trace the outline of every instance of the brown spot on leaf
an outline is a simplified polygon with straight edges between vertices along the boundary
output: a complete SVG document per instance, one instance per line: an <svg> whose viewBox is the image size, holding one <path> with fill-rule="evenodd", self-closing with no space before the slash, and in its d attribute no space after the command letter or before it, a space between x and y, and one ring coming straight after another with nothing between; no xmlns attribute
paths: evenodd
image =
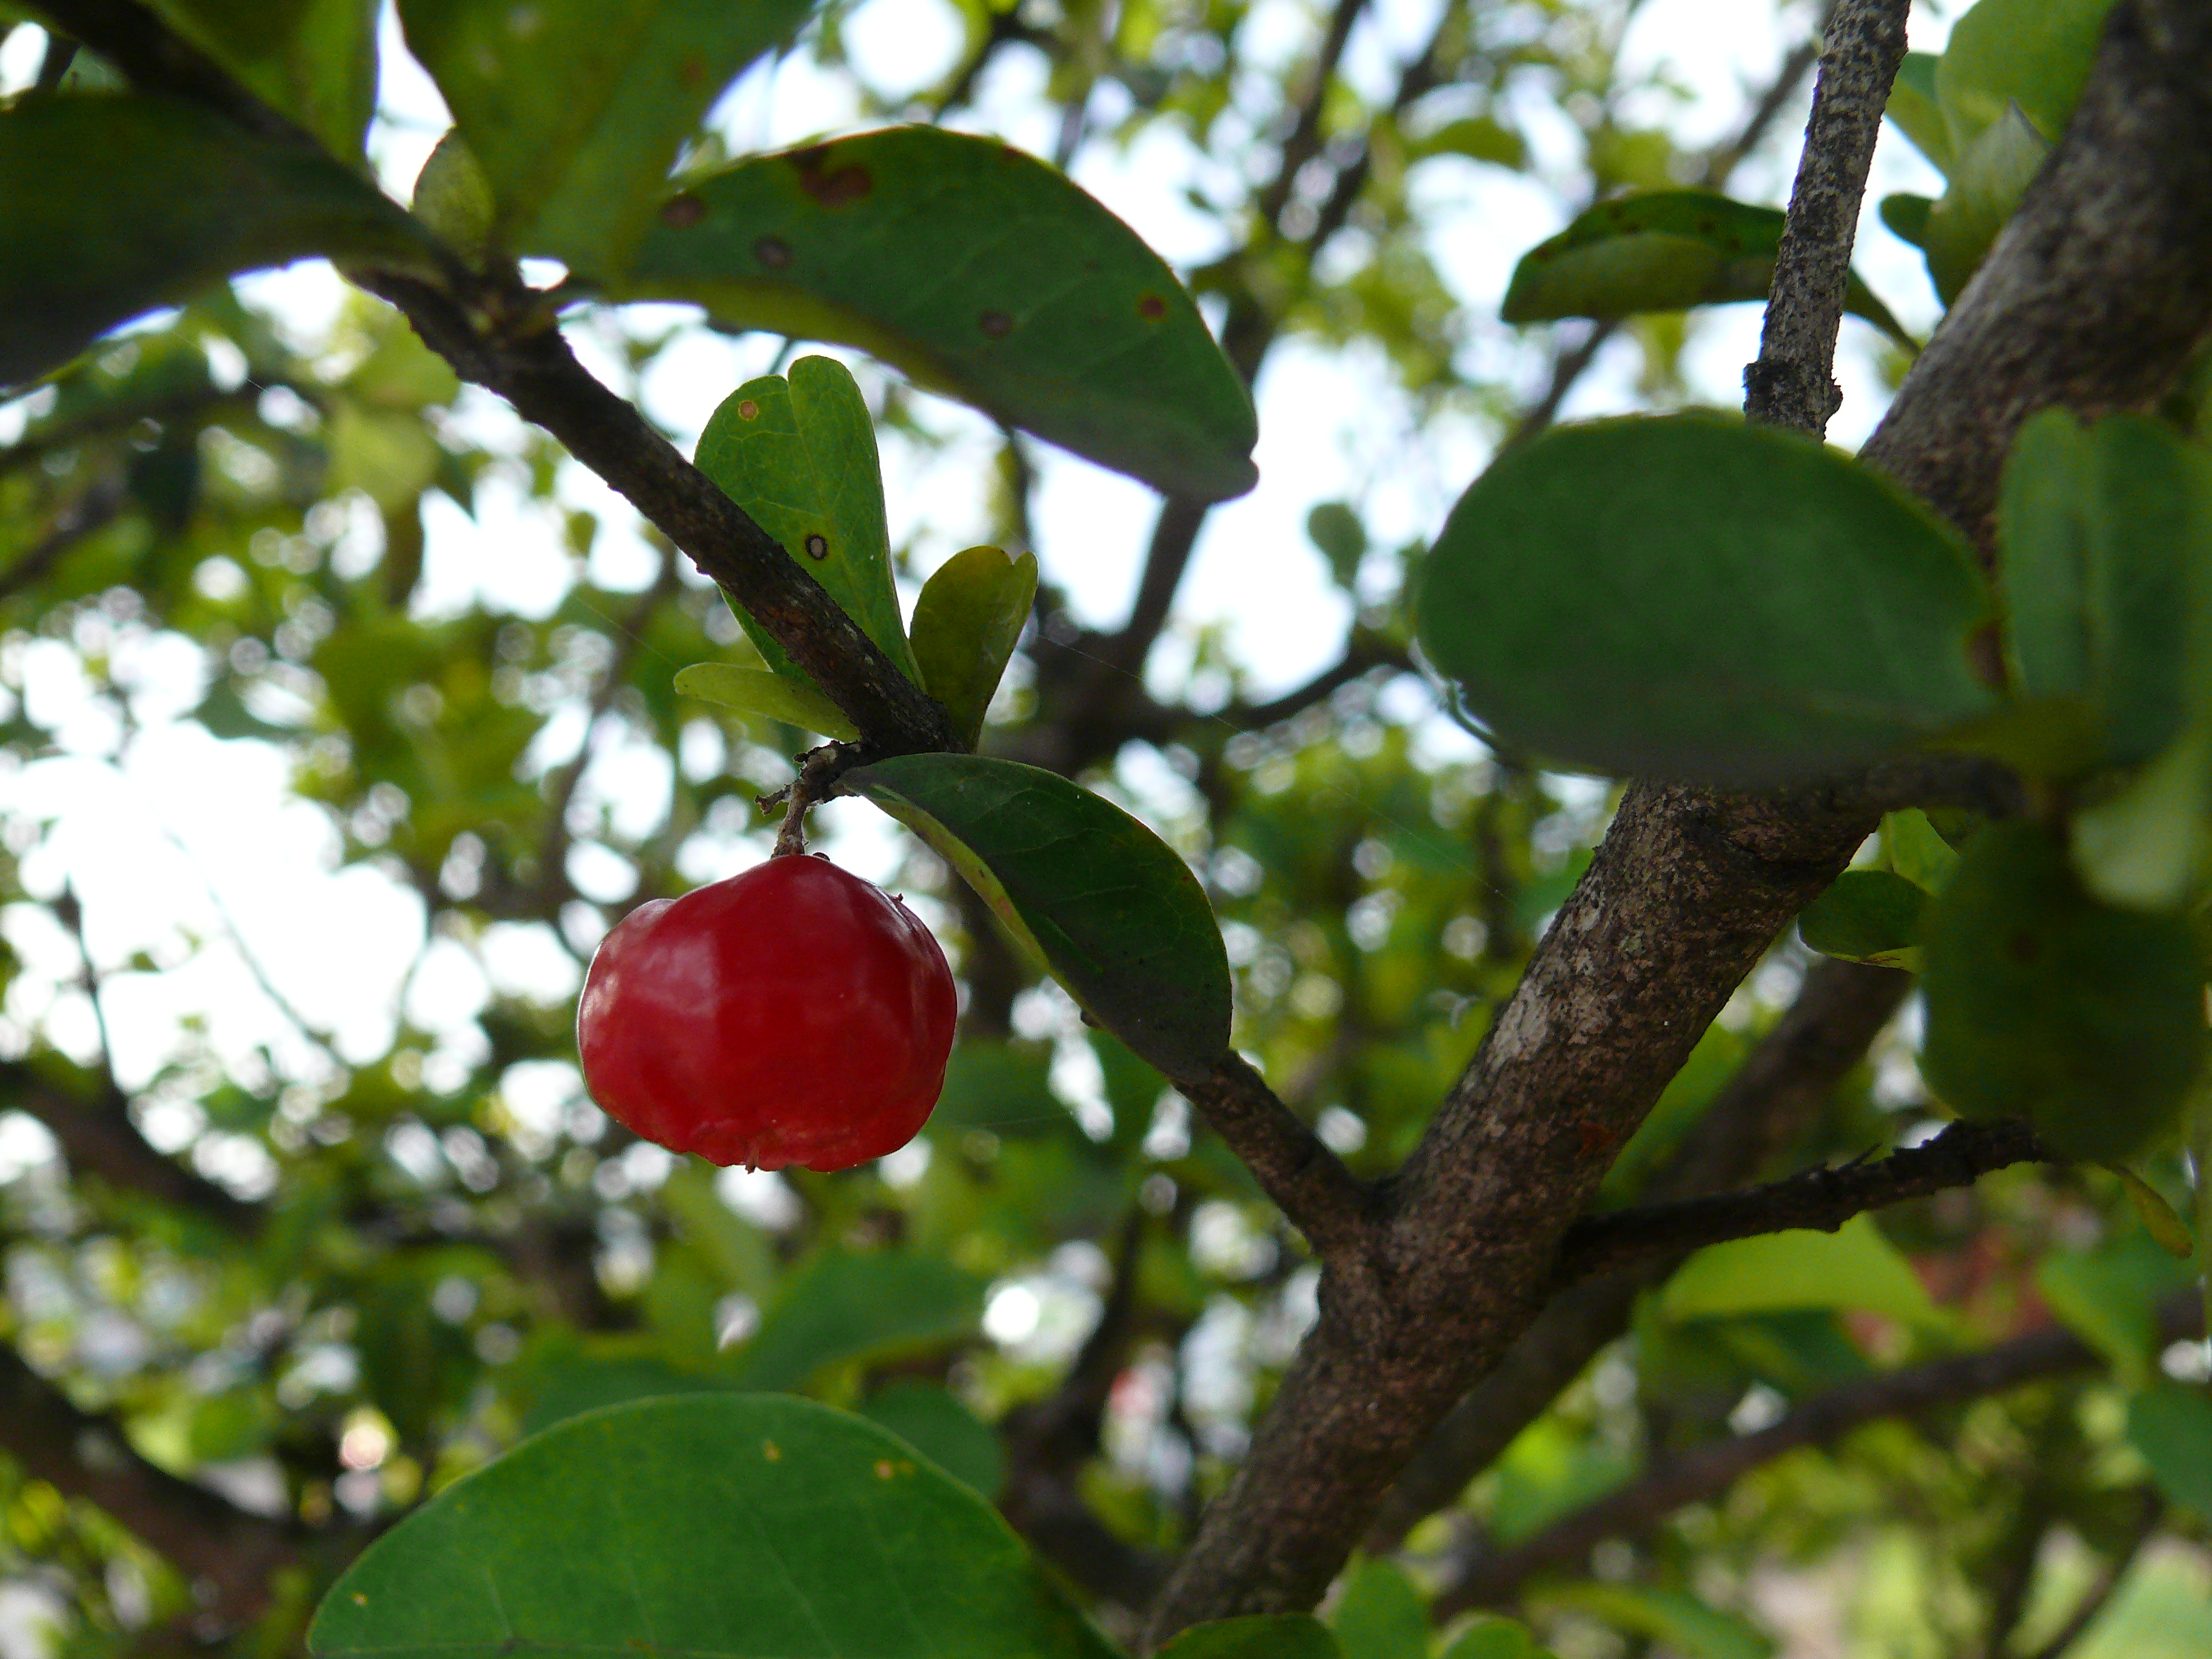
<svg viewBox="0 0 2212 1659"><path fill-rule="evenodd" d="M742 400L738 406L738 411L741 418L748 421L757 418L759 411L757 404L752 400Z"/></svg>
<svg viewBox="0 0 2212 1659"><path fill-rule="evenodd" d="M703 82L707 74L707 64L701 52L695 51L686 54L679 64L677 78L686 87L696 87Z"/></svg>
<svg viewBox="0 0 2212 1659"><path fill-rule="evenodd" d="M1137 303L1137 309L1140 316L1148 320L1158 321L1165 316L1168 308L1164 298L1158 294L1148 293L1141 295Z"/></svg>
<svg viewBox="0 0 2212 1659"><path fill-rule="evenodd" d="M793 256L789 246L780 239L772 235L764 235L757 240L753 247L754 255L760 265L771 270L782 270L791 264Z"/></svg>
<svg viewBox="0 0 2212 1659"><path fill-rule="evenodd" d="M708 209L702 199L695 194L686 192L674 197L661 208L659 216L663 222L673 228L683 229L695 227L706 218Z"/></svg>
<svg viewBox="0 0 2212 1659"><path fill-rule="evenodd" d="M781 1461L781 1454L780 1449L772 1439L764 1439L763 1443L763 1450L765 1460L770 1462Z"/></svg>
<svg viewBox="0 0 2212 1659"><path fill-rule="evenodd" d="M980 314L979 325L983 333L991 337L1002 337L1010 332L1013 326L1013 319L1006 313L996 311L985 311Z"/></svg>
<svg viewBox="0 0 2212 1659"><path fill-rule="evenodd" d="M825 559L829 553L829 544L825 537L817 532L806 535L804 544L805 550L809 556L817 561Z"/></svg>
<svg viewBox="0 0 2212 1659"><path fill-rule="evenodd" d="M845 206L866 197L872 190L872 176L866 167L857 163L836 168L830 165L833 145L815 145L792 154L789 160L798 173L800 187L820 205L831 209Z"/></svg>
<svg viewBox="0 0 2212 1659"><path fill-rule="evenodd" d="M1716 218L1710 215L1700 216L1696 222L1696 228L1703 234L1711 235L1717 231L1718 224Z"/></svg>

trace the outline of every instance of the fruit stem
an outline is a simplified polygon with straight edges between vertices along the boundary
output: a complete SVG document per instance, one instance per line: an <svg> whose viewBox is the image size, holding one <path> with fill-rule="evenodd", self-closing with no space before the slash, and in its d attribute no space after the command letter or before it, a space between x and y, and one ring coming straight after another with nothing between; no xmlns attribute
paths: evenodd
<svg viewBox="0 0 2212 1659"><path fill-rule="evenodd" d="M771 859L805 854L805 817L808 810L836 790L834 775L842 745L832 742L810 751L802 757L799 775L784 788L758 799L757 804L763 811L770 811L780 799L785 803L785 815L771 853Z"/></svg>

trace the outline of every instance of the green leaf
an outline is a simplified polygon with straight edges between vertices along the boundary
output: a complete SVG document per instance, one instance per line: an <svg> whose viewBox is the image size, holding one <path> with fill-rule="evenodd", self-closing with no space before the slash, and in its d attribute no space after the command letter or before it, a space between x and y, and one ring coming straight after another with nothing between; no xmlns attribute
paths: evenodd
<svg viewBox="0 0 2212 1659"><path fill-rule="evenodd" d="M2124 908L2166 912L2179 909L2199 887L2212 860L2212 721L2202 716L2191 721L2180 738L2140 771L2118 793L2076 811L2071 820L2070 853L2084 886L2097 899Z"/></svg>
<svg viewBox="0 0 2212 1659"><path fill-rule="evenodd" d="M1467 708L1510 745L1593 770L1741 783L1771 783L1831 772L1902 750L1998 706L1969 665L1969 641L1989 611L1988 591L1956 535L1888 483L1838 453L1792 434L1697 414L1609 421L1559 429L1500 458L1455 505L1425 569L1417 601L1420 642L1437 671L1459 683Z"/></svg>
<svg viewBox="0 0 2212 1659"><path fill-rule="evenodd" d="M1954 25L1934 76L1934 87L1954 154L1964 154L1980 135L2015 105L2045 140L2056 142L2069 122L2087 77L2111 0L1981 0Z"/></svg>
<svg viewBox="0 0 2212 1659"><path fill-rule="evenodd" d="M161 97L135 94L40 99L0 114L0 387L24 381L67 361L106 330L233 273L319 254L436 277L435 251L426 234L404 212L331 158L249 132L208 110Z"/></svg>
<svg viewBox="0 0 2212 1659"><path fill-rule="evenodd" d="M2021 199L2027 186L2049 153L2050 143L2015 107L1983 130L1962 149L1946 193L1929 211L1920 240L1937 295L1948 307L1960 293Z"/></svg>
<svg viewBox="0 0 2212 1659"><path fill-rule="evenodd" d="M1425 1659L1429 1650L1429 1621L1424 1600L1401 1568L1389 1559L1363 1559L1348 1570L1331 1613L1330 1623L1344 1659Z"/></svg>
<svg viewBox="0 0 2212 1659"><path fill-rule="evenodd" d="M1154 1659L1342 1659L1342 1650L1329 1631L1317 1620L1303 1614L1249 1616L1202 1624L1188 1628L1158 1651Z"/></svg>
<svg viewBox="0 0 2212 1659"><path fill-rule="evenodd" d="M2167 1254L2185 1262L2194 1259L2197 1245L2187 1222L2157 1189L2133 1171L2119 1164L2108 1164L2104 1166L2120 1181L2124 1193L2147 1232Z"/></svg>
<svg viewBox="0 0 2212 1659"><path fill-rule="evenodd" d="M925 126L872 132L750 161L690 184L663 211L619 297L694 301L724 324L854 345L896 366L916 381L1176 495L1212 501L1251 488L1256 425L1249 395L1172 273L1126 226L1056 171L997 142Z"/></svg>
<svg viewBox="0 0 2212 1659"><path fill-rule="evenodd" d="M792 363L789 379L772 374L747 382L721 403L701 435L696 458L698 466L811 574L910 680L921 684L921 672L908 645L893 582L879 460L867 405L848 369L833 359L809 356ZM776 642L739 610L738 618L771 668L798 684L811 685Z"/></svg>
<svg viewBox="0 0 2212 1659"><path fill-rule="evenodd" d="M321 1659L518 1659L579 1652L685 1654L706 1659L787 1659L792 1654L851 1653L909 1659L958 1652L965 1659L1111 1659L1113 1650L1058 1594L993 1509L969 1487L911 1456L898 1438L854 1416L787 1396L739 1395L652 1401L589 1414L562 1425L451 1486L378 1540L331 1589L308 1634L308 1650Z"/></svg>
<svg viewBox="0 0 2212 1659"><path fill-rule="evenodd" d="M1443 1659L1554 1659L1549 1650L1540 1646L1523 1624L1501 1615L1485 1614L1463 1631L1445 1650Z"/></svg>
<svg viewBox="0 0 2212 1659"><path fill-rule="evenodd" d="M532 1391L535 1395L521 1424L525 1434L534 1434L588 1412L647 1399L723 1391L726 1385L679 1371L656 1358L577 1358L547 1370Z"/></svg>
<svg viewBox="0 0 2212 1659"><path fill-rule="evenodd" d="M1852 869L1846 871L1798 917L1800 934L1808 947L1829 957L1911 970L1919 967L1917 927L1928 896L1919 885L1890 871Z"/></svg>
<svg viewBox="0 0 2212 1659"><path fill-rule="evenodd" d="M2149 418L2121 413L2100 421L2091 433L2093 489L2085 493L2086 592L2094 667L2093 692L2106 712L2110 756L2121 763L2143 760L2164 748L2179 733L2186 713L2193 564L2212 573L2212 532L2208 532L2204 463L2169 431Z"/></svg>
<svg viewBox="0 0 2212 1659"><path fill-rule="evenodd" d="M2191 932L2180 918L2138 915L2101 905L2081 889L2054 833L2039 823L1995 824L1969 842L1954 878L1929 907L1923 927L1927 1029L1920 1063L1929 1085L1954 1109L1972 1118L2027 1113L2052 1146L2069 1157L2109 1162L2131 1158L2172 1127L2204 1056L2203 976Z"/></svg>
<svg viewBox="0 0 2212 1659"><path fill-rule="evenodd" d="M995 1498L1005 1481L1005 1456L996 1433L943 1387L912 1379L900 1379L877 1391L859 1409L860 1414L895 1434L939 1466L987 1498Z"/></svg>
<svg viewBox="0 0 2212 1659"><path fill-rule="evenodd" d="M910 629L911 653L920 666L920 684L948 710L953 732L966 749L972 750L980 738L985 714L1031 609L1037 583L1038 566L1033 552L1012 559L1000 548L978 545L955 555L930 576L916 602Z"/></svg>
<svg viewBox="0 0 2212 1659"><path fill-rule="evenodd" d="M1928 238L1928 222L1935 203L1933 198L1916 194L1901 192L1883 197L1877 210L1883 224L1901 240L1925 252Z"/></svg>
<svg viewBox="0 0 2212 1659"><path fill-rule="evenodd" d="M1885 111L1886 115L1940 172L1948 175L1953 164L1949 137L1938 98L1939 58L1925 52L1911 52L1903 58Z"/></svg>
<svg viewBox="0 0 2212 1659"><path fill-rule="evenodd" d="M2170 1501L2195 1510L2200 1516L2212 1518L2212 1395L2204 1388L2162 1380L2135 1395L2130 1403L2127 1428L2128 1439L2148 1465L2155 1485Z"/></svg>
<svg viewBox="0 0 2212 1659"><path fill-rule="evenodd" d="M845 784L913 829L968 879L1025 949L1062 982L1082 1007L1171 1079L1203 1074L1227 1050L1231 1006L1229 971L1221 937L1203 890L1182 859L1135 818L1073 782L1036 768L974 757L930 754L893 757L846 775Z"/></svg>
<svg viewBox="0 0 2212 1659"><path fill-rule="evenodd" d="M1339 586L1350 592L1370 544L1364 524L1348 503L1330 501L1316 505L1309 514L1306 524L1307 537L1328 562L1331 573Z"/></svg>
<svg viewBox="0 0 2212 1659"><path fill-rule="evenodd" d="M839 740L858 741L858 731L836 707L812 687L770 670L717 663L687 665L674 676L674 689L680 694L742 713L775 720Z"/></svg>
<svg viewBox="0 0 2212 1659"><path fill-rule="evenodd" d="M973 1331L981 1311L983 1281L936 1256L901 1253L851 1254L831 1249L785 1279L781 1294L750 1340L729 1357L725 1368L727 1380L750 1389L799 1389L832 1364L906 1353L952 1341Z"/></svg>
<svg viewBox="0 0 2212 1659"><path fill-rule="evenodd" d="M1589 1583L1573 1585L1553 1592L1547 1599L1581 1611L1623 1632L1650 1638L1685 1659L1770 1659L1775 1644L1744 1620L1715 1608L1686 1591L1622 1583Z"/></svg>
<svg viewBox="0 0 2212 1659"><path fill-rule="evenodd" d="M1869 1215L1855 1216L1834 1233L1796 1230L1729 1241L1698 1251L1668 1282L1662 1294L1662 1310L1673 1322L1801 1309L1856 1309L1884 1315L1914 1326L1942 1326L1947 1322L1905 1258L1881 1233Z"/></svg>
<svg viewBox="0 0 2212 1659"><path fill-rule="evenodd" d="M376 0L149 0L149 8L268 104L311 131L340 160L359 158L374 104L377 77Z"/></svg>
<svg viewBox="0 0 2212 1659"><path fill-rule="evenodd" d="M2087 436L2069 410L2052 406L2021 425L2004 467L1997 512L1997 582L2002 598L2006 665L2015 690L2027 698L2086 695L2092 679L2084 507L2094 489L2094 459Z"/></svg>
<svg viewBox="0 0 2212 1659"><path fill-rule="evenodd" d="M1599 204L1577 218L1566 229L1528 252L1516 266L1500 312L1503 321L1518 324L1568 317L1615 318L1639 313L1680 310L1704 304L1765 299L1786 218L1783 210L1744 204L1709 191L1674 190L1630 194ZM1911 347L1916 343L1854 273L1849 279L1844 307Z"/></svg>
<svg viewBox="0 0 2212 1659"><path fill-rule="evenodd" d="M398 9L409 47L434 78L499 201L499 237L509 253L552 256L596 278L620 275L653 220L679 149L736 73L796 29L811 8L806 0L402 0Z"/></svg>
<svg viewBox="0 0 2212 1659"><path fill-rule="evenodd" d="M2035 1287L2054 1315L2085 1341L2108 1358L2122 1378L2139 1386L2156 1376L2160 1349L2158 1305L2165 1297L2190 1285L2191 1275L2144 1233L2130 1232L2092 1251L2054 1251L2036 1266Z"/></svg>
<svg viewBox="0 0 2212 1659"><path fill-rule="evenodd" d="M1881 850L1887 868L1929 893L1940 890L1957 867L1960 856L1921 809L1906 809L1885 815L1881 827Z"/></svg>
<svg viewBox="0 0 2212 1659"><path fill-rule="evenodd" d="M1485 115L1450 119L1429 133L1407 141L1406 150L1408 163L1441 155L1455 155L1517 170L1526 165L1527 146L1520 133Z"/></svg>
<svg viewBox="0 0 2212 1659"><path fill-rule="evenodd" d="M490 181L456 129L449 130L435 146L417 176L411 199L411 211L476 269L484 269L493 254L498 211Z"/></svg>

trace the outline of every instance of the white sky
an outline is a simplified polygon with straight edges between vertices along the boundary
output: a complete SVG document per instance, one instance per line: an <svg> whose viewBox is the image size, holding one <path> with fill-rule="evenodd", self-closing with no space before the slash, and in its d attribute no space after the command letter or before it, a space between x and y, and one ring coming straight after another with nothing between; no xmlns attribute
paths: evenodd
<svg viewBox="0 0 2212 1659"><path fill-rule="evenodd" d="M380 1053L403 1006L422 1029L459 1042L491 981L555 998L574 989L574 968L546 931L505 927L477 942L438 941L408 980L424 937L421 904L374 867L337 868L338 836L321 811L288 797L283 757L257 742L220 742L176 716L195 701L189 647L123 630L115 641L118 680L133 687L134 731L125 737L88 697L70 651L50 643L16 651L20 682L36 714L63 719L58 754L0 774L0 811L51 826L22 868L31 891L81 893L123 1082L141 1086L179 1045L182 1020L204 1018L214 1051L250 1075L265 1043L287 1076L329 1069L261 988L231 939L234 928L284 998L349 1061ZM1313 503L1352 499L1382 545L1429 533L1482 465L1484 439L1462 420L1414 430L1376 353L1333 354L1293 340L1276 349L1258 386L1260 487L1209 520L1153 675L1174 684L1193 628L1220 623L1259 696L1296 684L1334 658L1350 612L1303 532ZM1628 58L1664 72L1692 95L1663 116L1690 143L1725 133L1810 12L1778 31L1768 0L1649 0L1632 26ZM548 614L571 580L551 513L495 483L481 491L475 520L445 502L429 510L422 610L451 611L477 597L527 616ZM1036 551L1085 623L1115 623L1132 594L1154 498L1142 485L1042 448ZM1440 270L1475 319L1492 319L1518 254L1564 222L1562 205L1537 182L1468 162L1426 167L1419 185ZM959 440L933 458L887 439L884 457L894 538L912 538L925 568L976 538L994 432L966 410L931 399L927 417ZM1073 175L1175 263L1218 253L1216 230L1180 201L1181 183L1219 171L1178 136L1160 131L1125 154L1088 146ZM81 1059L94 1053L95 1030L70 945L37 906L0 911L0 929L38 971L18 979L0 1016L0 1049L20 1047L34 1024ZM738 149L773 148L857 121L849 85L794 60L747 75L718 106L715 121ZM635 395L687 447L722 396L769 364L779 341L734 341L694 325L653 366ZM944 0L870 0L846 26L849 50L878 83L921 88L945 73L961 39ZM386 6L383 106L372 149L387 187L402 200L447 119L434 88L405 54ZM1756 354L1759 308L1737 305L1700 314L1685 360L1698 400L1734 406L1742 364ZM1049 153L1039 59L1006 53L960 123ZM1437 0L1382 0L1352 35L1344 72L1376 93L1425 35ZM608 586L642 586L651 566L628 506L573 465L560 493L604 520L591 574ZM1924 331L1936 313L1921 261L1868 212L1858 264L1907 325ZM344 290L327 265L314 263L248 279L246 289L305 337L328 325ZM1831 437L1855 447L1880 416L1871 331L1847 319L1839 373L1847 397ZM648 814L669 787L665 759L612 747L594 760L586 790ZM842 802L824 811L837 855L863 873L887 878L901 851L891 830L866 809ZM1602 356L1565 412L1586 416L1636 407L1637 350L1624 342ZM1246 46L1268 61L1294 55L1310 37L1315 12L1292 0L1261 0L1245 26ZM1794 161L1802 112L1737 177L1735 194L1779 204ZM1894 135L1884 135L1870 194L1941 188L1933 171ZM1539 384L1541 350L1491 320L1471 349ZM471 393L460 415L471 434L509 447L520 428L502 404ZM586 846L574 871L619 910L627 866ZM0 46L0 91L28 82L41 45L34 29ZM0 1117L0 1171L46 1150L27 1119ZM1534 146L1571 195L1573 153L1539 126ZM1940 50L1948 21L1923 5L1913 15L1914 45ZM759 854L734 844L706 854L699 876L728 873ZM216 1146L216 1172L252 1182L252 1157ZM539 752L557 764L584 736L573 719ZM586 325L572 331L587 360L623 382ZM181 1144L194 1126L180 1107L157 1121ZM0 442L13 437L21 414L0 407ZM171 972L127 971L139 951ZM866 382L878 371L842 350Z"/></svg>

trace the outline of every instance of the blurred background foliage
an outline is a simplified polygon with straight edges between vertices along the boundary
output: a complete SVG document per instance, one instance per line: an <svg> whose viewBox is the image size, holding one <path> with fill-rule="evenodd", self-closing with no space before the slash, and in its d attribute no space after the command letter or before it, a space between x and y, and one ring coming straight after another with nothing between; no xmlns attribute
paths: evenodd
<svg viewBox="0 0 2212 1659"><path fill-rule="evenodd" d="M674 1389L796 1389L878 1418L989 1495L1119 1629L1232 1466L1313 1308L1315 1270L1249 1177L1150 1070L1027 973L933 857L836 808L830 843L925 906L963 981L963 1031L941 1108L913 1149L847 1175L722 1173L631 1139L581 1097L570 1001L596 939L630 904L743 868L767 846L753 797L783 782L805 735L679 699L674 669L749 651L715 592L575 478L556 447L457 382L386 307L359 295L302 311L286 286L248 281L139 325L0 413L0 1231L8 1282L0 1382L0 1654L291 1650L320 1587L378 1527L534 1429L597 1404ZM1313 8L1281 0L965 0L950 70L921 89L877 84L868 34L943 0L878 0L821 11L789 59L866 118L963 119L1171 198L1207 316L1248 377L1285 352L1364 390L1372 491L1311 507L1304 548L1250 548L1242 580L1266 586L1265 559L1310 561L1343 619L1341 655L1288 685L1247 636L1169 607L1192 548L1168 507L1126 617L1084 616L1066 593L1086 549L1031 525L1039 455L869 370L911 578L975 531L1043 556L1045 587L984 748L1076 774L1155 823L1205 876L1237 972L1237 1043L1362 1175L1387 1174L1458 1073L1606 823L1608 791L1482 750L1442 713L1407 656L1406 592L1422 550L1388 475L1421 431L1444 500L1483 454L1562 409L1730 399L1696 378L1697 319L1514 332L1473 307L1443 254L1478 187L1533 227L1489 251L1495 266L1618 188L1703 181L1774 199L1803 109L1807 9L1738 8L1774 46L1770 75L1722 109L1649 52L1624 59L1635 0ZM2186 1274L2153 1251L2105 1174L2015 1170L1887 1216L1861 1245L1924 1291L1924 1309L1869 1297L1874 1274L1815 1271L1779 1300L1663 1293L1446 1509L1348 1576L1335 1619L1355 1659L1427 1652L1425 1600L1474 1559L1534 1536L1662 1455L1756 1431L1829 1391L2067 1320L2112 1363L1800 1448L1570 1571L1515 1587L1520 1606L1564 1656L2199 1654L2212 1647L2205 1513L2148 1483L2124 1395L2165 1374L2202 1380L2203 1345L2161 1345L2151 1313ZM224 832L246 867L303 846L401 933L394 974L340 912L232 917L210 885L141 910L87 820L162 822L100 781L168 744L181 789L222 789L240 752L279 771L282 814L236 807ZM1799 988L1808 958L1787 940L1747 985L1614 1172L1607 1201L1629 1201ZM1881 1146L1925 1119L1908 1015L1775 1152L1777 1170ZM781 343L722 340L665 307L576 325L597 368L632 389ZM520 526L555 569L535 599L437 560L496 562ZM11 95L31 95L51 53L0 5ZM276 957L319 963L364 1006L303 1003ZM1856 386L1875 397L1899 365L1860 337Z"/></svg>

